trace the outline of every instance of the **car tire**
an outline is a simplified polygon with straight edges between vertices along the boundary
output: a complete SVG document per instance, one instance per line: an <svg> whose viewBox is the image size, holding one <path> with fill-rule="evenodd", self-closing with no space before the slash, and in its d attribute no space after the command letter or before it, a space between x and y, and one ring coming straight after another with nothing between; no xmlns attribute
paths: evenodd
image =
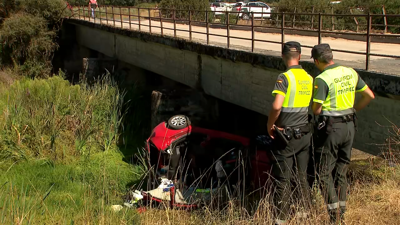
<svg viewBox="0 0 400 225"><path fill-rule="evenodd" d="M188 127L191 123L188 117L184 115L174 115L176 116L172 116L168 121L168 127L174 129L178 130L181 129Z"/></svg>
<svg viewBox="0 0 400 225"><path fill-rule="evenodd" d="M249 20L250 18L249 14L243 14L242 17L243 20Z"/></svg>

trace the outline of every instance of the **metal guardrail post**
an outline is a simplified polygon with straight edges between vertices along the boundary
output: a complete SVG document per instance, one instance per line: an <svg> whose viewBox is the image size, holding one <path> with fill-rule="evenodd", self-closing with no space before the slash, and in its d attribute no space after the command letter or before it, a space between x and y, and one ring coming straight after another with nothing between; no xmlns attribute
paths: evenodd
<svg viewBox="0 0 400 225"><path fill-rule="evenodd" d="M254 42L255 37L255 33L254 20L254 12L252 12L251 25L252 32L251 35L252 35L251 38L252 36L251 41L251 46L252 52L254 52L255 44L255 40Z"/></svg>
<svg viewBox="0 0 400 225"><path fill-rule="evenodd" d="M229 18L229 12L226 12L226 17L227 33L227 47L229 50L230 46L230 33Z"/></svg>
<svg viewBox="0 0 400 225"><path fill-rule="evenodd" d="M191 24L192 16L191 10L189 10L189 39L191 42L192 38L192 28Z"/></svg>
<svg viewBox="0 0 400 225"><path fill-rule="evenodd" d="M138 23L139 31L141 31L141 20L140 11L140 7L138 7Z"/></svg>
<svg viewBox="0 0 400 225"><path fill-rule="evenodd" d="M370 56L370 52L371 38L371 34L370 36L371 30L372 18L370 12L368 13L367 22L367 33L366 50L366 70L369 70Z"/></svg>
<svg viewBox="0 0 400 225"><path fill-rule="evenodd" d="M129 6L128 10L129 16L129 29L131 29L131 9Z"/></svg>
<svg viewBox="0 0 400 225"><path fill-rule="evenodd" d="M294 28L295 27L296 15L297 8L295 7L293 16L292 21L292 28Z"/></svg>
<svg viewBox="0 0 400 225"><path fill-rule="evenodd" d="M313 31L314 27L314 15L312 15L311 20L311 28ZM315 6L313 6L312 9L312 14L314 14L315 10Z"/></svg>
<svg viewBox="0 0 400 225"><path fill-rule="evenodd" d="M161 10L159 10L160 23L161 29L161 35L163 36L164 35L163 32L163 23Z"/></svg>
<svg viewBox="0 0 400 225"><path fill-rule="evenodd" d="M113 25L115 28L115 17L114 10L114 6L112 6L112 15Z"/></svg>
<svg viewBox="0 0 400 225"><path fill-rule="evenodd" d="M285 14L284 12L280 13L282 14L281 29L281 35L282 49L285 42Z"/></svg>
<svg viewBox="0 0 400 225"><path fill-rule="evenodd" d="M320 12L319 14L319 19L318 34L318 44L321 44L322 40L322 36L321 32L323 24L322 21L322 16Z"/></svg>
<svg viewBox="0 0 400 225"><path fill-rule="evenodd" d="M383 4L382 8L382 12L384 16L384 23L385 29L384 30L384 34L386 34L388 30L388 26L386 12L385 6Z"/></svg>
<svg viewBox="0 0 400 225"><path fill-rule="evenodd" d="M123 24L122 15L122 9L123 8L119 7L120 19L121 24L121 28L123 28Z"/></svg>
<svg viewBox="0 0 400 225"><path fill-rule="evenodd" d="M335 27L334 16L331 17L332 31L336 30L335 29ZM333 16L334 13L333 6L331 9L331 13Z"/></svg>
<svg viewBox="0 0 400 225"><path fill-rule="evenodd" d="M105 8L106 14L106 22L108 26L108 11L107 6L103 7Z"/></svg>
<svg viewBox="0 0 400 225"><path fill-rule="evenodd" d="M260 24L262 27L264 18L263 15L263 8L265 7L261 7L261 22Z"/></svg>
<svg viewBox="0 0 400 225"><path fill-rule="evenodd" d="M176 9L173 9L173 14L174 28L174 37L176 38L177 37L176 22Z"/></svg>
<svg viewBox="0 0 400 225"><path fill-rule="evenodd" d="M100 21L100 26L102 23L102 14L101 7L99 7Z"/></svg>
<svg viewBox="0 0 400 225"><path fill-rule="evenodd" d="M152 33L151 26L151 12L149 7L148 9L149 23L149 32Z"/></svg>
<svg viewBox="0 0 400 225"><path fill-rule="evenodd" d="M209 45L209 26L208 17L209 13L208 15L208 10L206 10L206 33L207 45Z"/></svg>

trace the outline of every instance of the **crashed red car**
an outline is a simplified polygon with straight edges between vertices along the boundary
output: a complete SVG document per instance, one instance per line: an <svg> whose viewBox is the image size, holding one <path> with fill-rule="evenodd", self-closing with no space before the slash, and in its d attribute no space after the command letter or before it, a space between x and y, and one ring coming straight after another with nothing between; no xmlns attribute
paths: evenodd
<svg viewBox="0 0 400 225"><path fill-rule="evenodd" d="M194 186L197 187L188 192L192 195L200 190L209 190L224 183L228 186L233 186L240 183L253 190L264 186L269 178L269 173L271 166L270 156L268 156L270 140L268 136L259 136L253 140L249 138L215 130L207 129L191 125L189 118L184 115L176 115L156 126L147 140L147 147L150 157L150 165L158 178L162 177L173 180L172 177L179 179L181 200L177 201L175 195L176 187L172 188L167 200L171 201L171 206L195 207L195 204L191 204L184 200L183 189L189 189ZM172 158L178 154L180 155L178 168L171 169ZM157 201L161 201L160 197L154 196L147 192L142 192L145 198ZM173 170L171 175L169 174Z"/></svg>

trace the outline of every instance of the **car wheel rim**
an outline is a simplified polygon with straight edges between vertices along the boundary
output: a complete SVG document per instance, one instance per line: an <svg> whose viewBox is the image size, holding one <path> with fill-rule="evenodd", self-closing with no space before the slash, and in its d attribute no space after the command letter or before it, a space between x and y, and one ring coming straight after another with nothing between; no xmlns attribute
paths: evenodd
<svg viewBox="0 0 400 225"><path fill-rule="evenodd" d="M182 116L177 116L179 117L175 117L171 120L171 124L175 126L182 126L186 124L186 118Z"/></svg>

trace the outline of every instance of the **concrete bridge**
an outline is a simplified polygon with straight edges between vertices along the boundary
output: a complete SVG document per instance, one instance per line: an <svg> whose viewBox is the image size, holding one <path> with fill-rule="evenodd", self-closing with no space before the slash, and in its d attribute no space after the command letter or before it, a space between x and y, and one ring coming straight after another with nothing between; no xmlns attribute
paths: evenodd
<svg viewBox="0 0 400 225"><path fill-rule="evenodd" d="M107 56L161 75L192 88L199 90L209 95L259 113L266 116L270 109L273 98L271 92L277 77L285 68L280 58L276 56L254 53L243 50L226 48L169 36L122 28L118 26L110 26L77 19L70 19L66 21L65 28L66 35L72 35L80 45L101 53ZM393 127L392 122L400 126L400 77L358 70L359 73L378 96L372 104L358 114L359 118L358 132L356 136L355 148L377 155L384 147ZM302 65L309 73L315 76L319 73L310 61L302 61Z"/></svg>

